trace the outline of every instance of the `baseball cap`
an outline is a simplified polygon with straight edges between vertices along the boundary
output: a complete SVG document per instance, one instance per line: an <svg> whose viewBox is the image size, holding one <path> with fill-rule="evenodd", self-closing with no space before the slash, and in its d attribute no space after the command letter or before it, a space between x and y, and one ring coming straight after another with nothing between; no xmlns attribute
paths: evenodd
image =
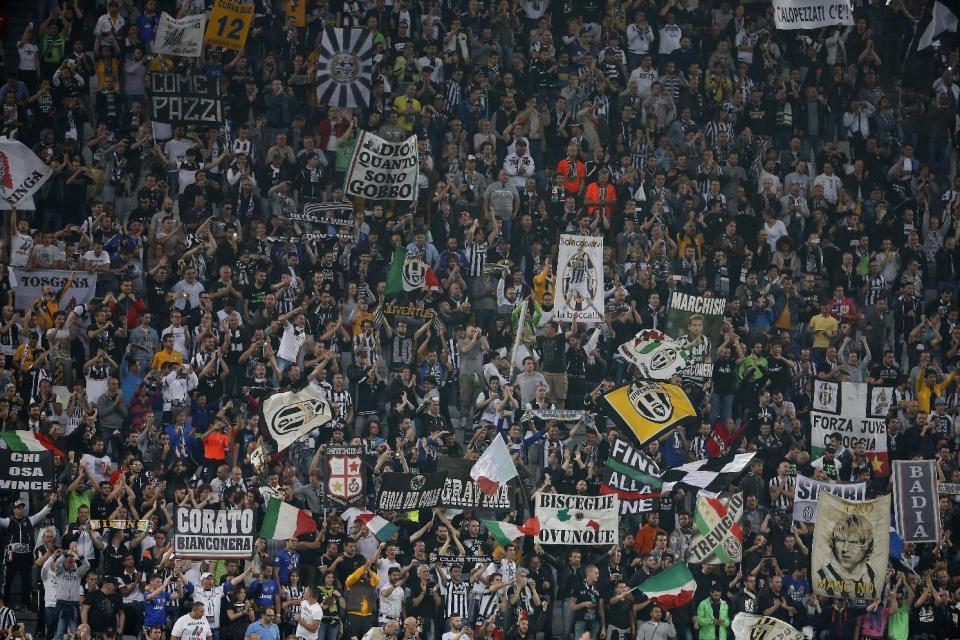
<svg viewBox="0 0 960 640"><path fill-rule="evenodd" d="M947 403L945 399L941 397L939 397L934 401L934 405L946 405Z"/></svg>
<svg viewBox="0 0 960 640"><path fill-rule="evenodd" d="M209 572L204 572L200 577L201 580L208 578L214 578L213 573Z"/></svg>
<svg viewBox="0 0 960 640"><path fill-rule="evenodd" d="M26 501L22 500L18 500L14 503L14 507L26 507L27 505Z"/></svg>
<svg viewBox="0 0 960 640"><path fill-rule="evenodd" d="M829 444L825 447L825 451L829 453L834 453L836 452L836 448L833 444Z"/></svg>

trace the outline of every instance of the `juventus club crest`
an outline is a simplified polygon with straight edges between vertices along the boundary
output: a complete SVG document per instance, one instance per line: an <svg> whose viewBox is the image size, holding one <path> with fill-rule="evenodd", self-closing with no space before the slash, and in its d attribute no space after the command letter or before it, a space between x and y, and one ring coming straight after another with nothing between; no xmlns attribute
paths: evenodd
<svg viewBox="0 0 960 640"><path fill-rule="evenodd" d="M363 462L363 448L358 446L328 446L324 456L325 464L325 500L328 505L340 508L347 508L360 505L364 501L365 473Z"/></svg>

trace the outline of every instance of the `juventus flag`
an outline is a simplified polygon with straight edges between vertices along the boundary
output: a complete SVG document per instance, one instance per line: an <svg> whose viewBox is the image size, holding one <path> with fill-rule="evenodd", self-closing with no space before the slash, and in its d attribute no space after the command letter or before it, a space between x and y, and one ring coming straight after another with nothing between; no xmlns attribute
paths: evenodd
<svg viewBox="0 0 960 640"><path fill-rule="evenodd" d="M329 27L324 30L318 50L316 94L318 104L333 105L344 107L368 107L372 85L373 45L371 32L361 29L341 29Z"/></svg>
<svg viewBox="0 0 960 640"><path fill-rule="evenodd" d="M274 394L265 398L262 403L262 419L270 434L277 444L277 452L281 451L311 431L333 420L332 408L320 388L309 385L300 390Z"/></svg>

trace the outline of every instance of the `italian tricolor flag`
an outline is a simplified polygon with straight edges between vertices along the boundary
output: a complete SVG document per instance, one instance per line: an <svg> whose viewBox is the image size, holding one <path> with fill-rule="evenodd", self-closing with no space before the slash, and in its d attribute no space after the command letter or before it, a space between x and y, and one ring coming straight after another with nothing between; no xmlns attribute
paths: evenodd
<svg viewBox="0 0 960 640"><path fill-rule="evenodd" d="M300 509L276 499L271 499L268 505L267 511L260 534L262 538L284 540L317 531L318 527L310 511Z"/></svg>
<svg viewBox="0 0 960 640"><path fill-rule="evenodd" d="M511 523L491 520L482 520L483 524L498 543L502 546L513 544L516 539L527 535L532 536L539 534L540 530L540 523L537 517L532 517L526 521L523 525L517 526Z"/></svg>
<svg viewBox="0 0 960 640"><path fill-rule="evenodd" d="M676 608L687 604L692 601L697 584L686 564L675 564L673 567L654 576L641 583L637 588L645 594L650 600L654 600L658 606L664 609Z"/></svg>
<svg viewBox="0 0 960 640"><path fill-rule="evenodd" d="M24 430L16 431L3 431L0 435L7 449L16 452L38 452L49 451L58 456L64 456L63 452L54 446L47 436L42 434Z"/></svg>
<svg viewBox="0 0 960 640"><path fill-rule="evenodd" d="M383 542L388 540L400 529L390 521L378 515L367 512L363 512L356 515L356 519L363 523L366 528L379 540Z"/></svg>

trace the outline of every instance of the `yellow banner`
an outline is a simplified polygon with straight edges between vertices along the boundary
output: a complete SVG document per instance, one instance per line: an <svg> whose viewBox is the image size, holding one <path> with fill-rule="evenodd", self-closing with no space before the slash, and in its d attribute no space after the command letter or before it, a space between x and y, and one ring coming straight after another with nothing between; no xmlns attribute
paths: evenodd
<svg viewBox="0 0 960 640"><path fill-rule="evenodd" d="M301 28L306 27L306 0L285 0L285 12L287 17L294 17L294 26Z"/></svg>
<svg viewBox="0 0 960 640"><path fill-rule="evenodd" d="M641 447L664 434L682 419L696 414L694 408L682 389L675 385L656 382L639 382L622 386L606 394L602 399L602 405L607 415L615 421L622 430L634 440L634 444Z"/></svg>
<svg viewBox="0 0 960 640"><path fill-rule="evenodd" d="M250 2L243 2L236 0L215 0L210 21L208 22L204 37L204 43L208 45L243 51L254 15L254 4Z"/></svg>

